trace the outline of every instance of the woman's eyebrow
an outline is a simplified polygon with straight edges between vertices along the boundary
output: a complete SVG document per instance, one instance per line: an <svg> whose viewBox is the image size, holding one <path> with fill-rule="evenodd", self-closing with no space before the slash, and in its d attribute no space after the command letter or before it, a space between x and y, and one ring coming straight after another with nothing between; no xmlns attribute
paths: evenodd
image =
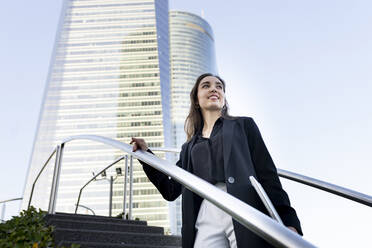
<svg viewBox="0 0 372 248"><path fill-rule="evenodd" d="M205 81L201 83L201 85L205 84L209 84L211 82L207 81Z"/></svg>

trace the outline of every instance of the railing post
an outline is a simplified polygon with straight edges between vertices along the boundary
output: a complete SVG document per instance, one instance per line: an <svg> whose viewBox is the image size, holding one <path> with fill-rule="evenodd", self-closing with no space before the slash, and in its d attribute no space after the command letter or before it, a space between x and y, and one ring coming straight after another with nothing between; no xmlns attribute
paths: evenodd
<svg viewBox="0 0 372 248"><path fill-rule="evenodd" d="M5 219L5 215L6 203L4 202L2 207L2 211L0 223L1 223L5 222L4 217Z"/></svg>
<svg viewBox="0 0 372 248"><path fill-rule="evenodd" d="M113 192L113 180L114 182L113 176L110 176L110 194L109 209L109 217L113 216L112 215L112 208Z"/></svg>
<svg viewBox="0 0 372 248"><path fill-rule="evenodd" d="M48 164L50 160L56 152L58 147L58 145L53 151L43 166L33 183L28 204L28 208L30 208L33 195L36 182L37 182L41 174Z"/></svg>
<svg viewBox="0 0 372 248"><path fill-rule="evenodd" d="M126 209L126 204L127 188L127 182L128 166L128 155L126 155L125 158L125 162L124 177L123 182L124 186L123 197L123 214L122 218L125 219Z"/></svg>
<svg viewBox="0 0 372 248"><path fill-rule="evenodd" d="M79 205L80 207L79 203L80 205L80 200L82 192L82 189L80 189L78 199L76 204L75 213L76 215L77 213Z"/></svg>
<svg viewBox="0 0 372 248"><path fill-rule="evenodd" d="M57 193L58 189L60 172L61 168L62 156L63 155L64 143L63 143L57 147L57 152L56 157L52 184L50 197L49 202L48 212L49 214L53 214L55 213L56 203Z"/></svg>
<svg viewBox="0 0 372 248"><path fill-rule="evenodd" d="M132 218L132 205L133 189L133 158L131 154L130 157L130 168L129 183L129 204L128 219L131 220Z"/></svg>

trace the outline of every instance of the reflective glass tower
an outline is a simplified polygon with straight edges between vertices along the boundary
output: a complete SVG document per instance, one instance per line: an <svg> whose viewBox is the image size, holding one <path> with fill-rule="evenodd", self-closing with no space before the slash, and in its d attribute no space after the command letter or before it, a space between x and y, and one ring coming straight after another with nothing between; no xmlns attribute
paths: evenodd
<svg viewBox="0 0 372 248"><path fill-rule="evenodd" d="M216 73L213 33L208 23L200 17L186 12L174 11L168 12L168 0L65 0L64 2L51 62L26 182L22 207L26 209L34 179L55 146L69 136L85 134L106 136L129 144L130 137L143 137L151 147L173 146L180 147L185 140L183 125L189 106L189 92L197 76L205 72ZM89 141L74 141L67 144L63 155L61 175L57 199L57 211L73 213L80 188L95 174L123 154L115 149ZM180 201L168 204L148 179L138 163L134 160L133 217L148 221L150 225L162 226L173 233L180 233L181 224ZM94 210L96 215L107 215L109 202L107 177L115 176L113 168L105 177L93 182L84 191L80 204ZM53 160L50 161L36 185L31 205L46 209L49 198L53 166ZM115 181L113 193L113 216L123 211L123 179L119 176ZM122 162L115 167L124 167ZM84 209L80 208L78 212L82 213ZM164 153L157 156L164 157Z"/></svg>
<svg viewBox="0 0 372 248"><path fill-rule="evenodd" d="M174 147L181 147L186 140L184 125L185 120L189 111L190 103L190 91L194 84L197 77L202 74L208 72L216 74L217 73L213 31L211 27L203 18L191 13L180 11L170 11L169 15L170 45L170 64L171 86L171 98L172 128L172 141ZM171 214L171 227L176 229L180 234L181 222L181 207L180 198L171 204L170 212Z"/></svg>
<svg viewBox="0 0 372 248"><path fill-rule="evenodd" d="M186 140L186 135L184 131L184 122L189 111L190 101L190 92L198 76L204 73L209 72L215 74L217 73L214 38L213 32L211 26L203 18L191 13L180 11L170 11L169 25L170 31L170 55L171 77L171 90L172 104L171 104L173 136L173 145L180 148Z"/></svg>
<svg viewBox="0 0 372 248"><path fill-rule="evenodd" d="M26 208L34 179L56 144L70 136L84 134L100 135L128 143L131 137L140 137L145 138L150 147L171 146L171 130L169 62L169 33L168 0L65 0L64 2L43 100L26 183L22 207ZM96 173L123 154L115 150L93 142L83 141L75 141L67 144L63 157L61 176L57 199L57 211L73 212L80 187ZM148 180L139 164L135 160L134 171L134 181L133 216L145 220L150 224L169 228L168 206L159 193ZM108 215L108 189L107 182L103 180L95 182L84 190L81 204L95 210L96 214ZM45 209L49 199L52 164L49 164L36 185L32 205ZM113 215L122 211L122 180L118 178L114 187Z"/></svg>

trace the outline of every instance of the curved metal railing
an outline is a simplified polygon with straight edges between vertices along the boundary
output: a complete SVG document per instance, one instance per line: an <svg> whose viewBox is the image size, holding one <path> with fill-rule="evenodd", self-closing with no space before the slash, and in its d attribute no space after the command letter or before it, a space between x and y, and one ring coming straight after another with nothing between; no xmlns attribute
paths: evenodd
<svg viewBox="0 0 372 248"><path fill-rule="evenodd" d="M82 192L86 186L90 184L91 182L96 180L96 178L108 169L119 162L124 159L126 159L126 165L127 163L127 156L121 156L112 163L103 169L89 180L88 182L83 185L80 189L77 202L76 204L75 213L76 215L79 206L83 206L80 204L80 200ZM109 215L111 218L112 200L112 186L110 186L110 200ZM110 180L110 184L114 183L112 181L114 180Z"/></svg>
<svg viewBox="0 0 372 248"><path fill-rule="evenodd" d="M79 204L81 205L76 205L77 207L81 207L86 209L87 210L91 211L93 215L96 215L94 211L90 208L84 205Z"/></svg>
<svg viewBox="0 0 372 248"><path fill-rule="evenodd" d="M295 173L285 170L277 168L277 174L281 177L294 181L328 192L348 199L368 206L372 208L372 196L367 195L353 190L330 183L310 177ZM166 152L179 153L181 149L169 148L149 148L153 151L159 151Z"/></svg>
<svg viewBox="0 0 372 248"><path fill-rule="evenodd" d="M136 158L141 160L180 183L190 190L214 204L250 230L266 240L276 247L305 248L316 247L301 237L301 236L285 227L259 211L240 200L225 192L217 188L213 185L186 171L168 161L159 158L150 153L140 150L133 152L132 146L106 137L91 135L80 135L70 137L65 140L56 147L56 161L53 176L48 212L52 214L55 214L56 199L58 188L61 166L62 157L65 144L74 140L89 140L99 142L116 148L131 155Z"/></svg>
<svg viewBox="0 0 372 248"><path fill-rule="evenodd" d="M0 201L0 204L13 201L21 200L24 198L13 198L11 199Z"/></svg>
<svg viewBox="0 0 372 248"><path fill-rule="evenodd" d="M28 204L28 209L31 205L31 203L32 199L35 186L39 178L46 167L53 156L57 151L58 147L56 147L56 149L55 147L45 163L44 164L42 168L40 170L38 174L33 183L30 196Z"/></svg>
<svg viewBox="0 0 372 248"><path fill-rule="evenodd" d="M348 199L368 206L372 208L372 197L368 195L343 187L333 184L320 180L310 177L291 172L283 169L278 169L278 175L281 177L307 185L316 188Z"/></svg>
<svg viewBox="0 0 372 248"><path fill-rule="evenodd" d="M22 200L24 198L11 198L13 199L9 199L1 201L0 200L0 204L3 204L2 208L1 215L0 223L2 223L6 220L4 220L6 205L7 202Z"/></svg>

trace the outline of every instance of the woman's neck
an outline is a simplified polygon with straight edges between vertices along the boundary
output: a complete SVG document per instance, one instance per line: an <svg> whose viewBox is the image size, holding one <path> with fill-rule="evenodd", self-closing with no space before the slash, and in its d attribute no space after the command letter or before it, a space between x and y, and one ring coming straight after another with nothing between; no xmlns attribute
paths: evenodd
<svg viewBox="0 0 372 248"><path fill-rule="evenodd" d="M214 125L217 119L221 116L221 112L219 111L205 111L203 114L204 123L202 133L203 133L203 137L209 137L212 131Z"/></svg>

